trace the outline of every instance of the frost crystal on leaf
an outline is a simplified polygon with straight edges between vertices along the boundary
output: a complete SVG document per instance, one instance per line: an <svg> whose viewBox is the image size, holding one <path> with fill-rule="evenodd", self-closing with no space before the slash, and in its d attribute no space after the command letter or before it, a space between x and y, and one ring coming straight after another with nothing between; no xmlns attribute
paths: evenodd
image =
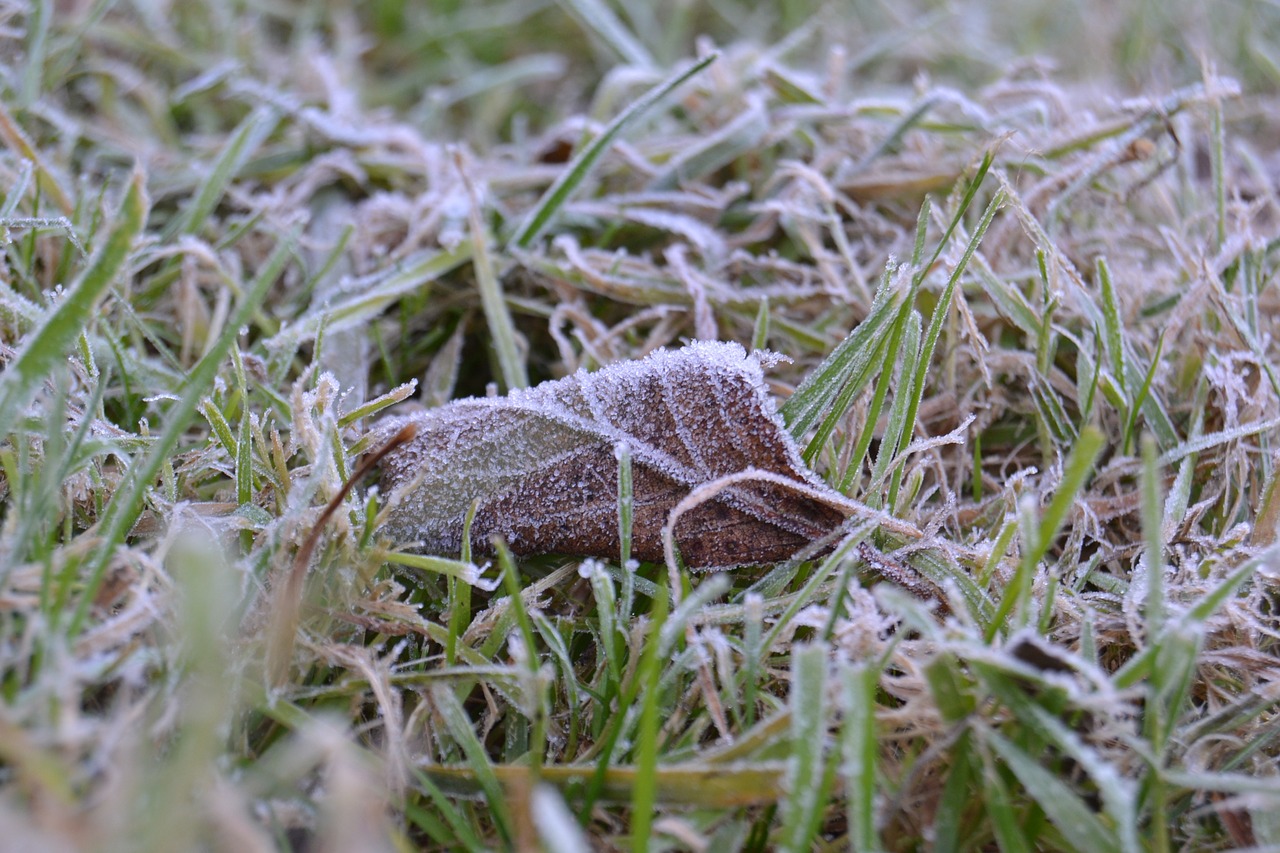
<svg viewBox="0 0 1280 853"><path fill-rule="evenodd" d="M384 421L377 430L388 436L410 421L418 427L417 437L385 458L382 485L392 504L383 532L432 552L458 553L466 515L474 501L478 508L471 530L473 549L488 553L492 535L501 535L516 554L561 553L610 559L619 556L616 447L626 444L633 458L633 555L642 560L663 560L662 530L675 506L696 488L744 471L765 472L769 479L736 481L678 517L673 535L688 566L707 570L778 561L831 532L846 518L848 502L808 470L765 389L761 358L732 343L695 342L679 350L659 350L642 360L573 375L499 398L461 400L431 411Z"/></svg>

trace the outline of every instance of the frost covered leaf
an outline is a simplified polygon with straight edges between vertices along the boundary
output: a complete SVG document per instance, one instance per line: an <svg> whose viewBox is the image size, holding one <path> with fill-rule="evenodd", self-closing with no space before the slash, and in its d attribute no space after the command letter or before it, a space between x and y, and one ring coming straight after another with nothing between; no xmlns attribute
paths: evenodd
<svg viewBox="0 0 1280 853"><path fill-rule="evenodd" d="M497 533L519 554L559 553L615 559L619 553L616 448L629 446L633 462L633 556L643 560L663 560L662 531L676 506L701 486L710 499L688 502L677 516L673 536L687 565L701 570L779 561L834 530L858 505L833 491L807 469L765 389L760 356L747 354L739 344L698 342L676 351L661 350L641 360L574 375L500 398L462 400L433 411L387 421L379 428L388 434L410 422L418 428L417 438L386 457L382 487L393 496L384 532L432 552L458 553L466 514L474 501L479 506L472 526L472 547L483 552Z"/></svg>

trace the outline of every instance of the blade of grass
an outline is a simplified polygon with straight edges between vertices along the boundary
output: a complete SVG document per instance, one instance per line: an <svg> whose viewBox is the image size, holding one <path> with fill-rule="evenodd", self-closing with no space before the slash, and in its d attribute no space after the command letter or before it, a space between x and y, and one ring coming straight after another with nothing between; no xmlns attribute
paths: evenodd
<svg viewBox="0 0 1280 853"><path fill-rule="evenodd" d="M508 808L506 795L483 746L476 734L473 724L451 686L445 685L432 685L429 689L429 695L450 737L461 749L465 757L468 771L472 773L486 799L496 828L506 845L510 846L514 839L512 819ZM527 778L528 768L520 768Z"/></svg>
<svg viewBox="0 0 1280 853"><path fill-rule="evenodd" d="M1000 774L993 757L989 752L983 751L982 797L981 801L989 819L997 842L1002 853L1031 853L1034 849L1014 810L1013 799L1008 788Z"/></svg>
<svg viewBox="0 0 1280 853"><path fill-rule="evenodd" d="M1064 462L1062 480L1053 498L1037 524L1032 524L1024 533L1024 540L1022 560L1012 582L1007 588L986 631L986 640L992 642L1013 609L1026 616L1025 609L1036 567L1055 540L1079 494L1093 469L1094 462L1105 444L1104 436L1096 427L1088 426L1082 432L1068 459Z"/></svg>
<svg viewBox="0 0 1280 853"><path fill-rule="evenodd" d="M1115 844L1128 853L1140 851L1137 786L1132 780L1115 771L1105 758L1062 720L1060 713L1048 709L1028 695L1025 685L1026 675L1024 670L1000 670L990 662L974 660L971 665L988 690L1017 717L1027 733L1054 747L1077 763L1092 779L1098 790ZM1054 688L1046 678L1036 683L1035 688L1045 695Z"/></svg>
<svg viewBox="0 0 1280 853"><path fill-rule="evenodd" d="M434 789L435 794L428 794L436 811L431 811L414 802L406 802L404 806L405 816L408 822L426 834L428 838L448 849L461 849L473 853L478 853L487 849L479 840L443 794L419 771L414 770L417 784L424 790ZM436 818L437 813L445 817L445 826Z"/></svg>
<svg viewBox="0 0 1280 853"><path fill-rule="evenodd" d="M1121 319L1116 295L1109 267L1104 256L1100 256L1096 262L1096 271L1102 298L1102 314L1104 325L1100 337L1104 340L1111 367L1111 372L1119 386L1120 392L1128 402L1128 395L1125 386L1128 369L1125 363L1125 354L1122 337L1124 324Z"/></svg>
<svg viewBox="0 0 1280 853"><path fill-rule="evenodd" d="M98 304L120 273L146 220L148 201L143 184L145 175L140 170L133 173L127 190L116 212L110 232L94 254L88 266L72 284L35 330L28 335L21 349L0 375L0 436L6 435L34 398L40 384L67 355L68 350L90 321Z"/></svg>
<svg viewBox="0 0 1280 853"><path fill-rule="evenodd" d="M1146 564L1146 598L1144 614L1148 636L1157 637L1165 625L1165 602L1164 551L1162 531L1163 509L1164 502L1161 496L1155 439L1149 434L1144 434L1142 441L1142 475L1141 479L1142 501L1142 526L1144 542L1144 557Z"/></svg>
<svg viewBox="0 0 1280 853"><path fill-rule="evenodd" d="M53 12L53 3L48 0L37 0L27 7L26 35L26 55L21 77L21 83L18 102L22 108L29 109L39 98L43 85L50 22Z"/></svg>
<svg viewBox="0 0 1280 853"><path fill-rule="evenodd" d="M957 740L951 752L950 765L936 813L934 829L936 842L933 853L955 853L967 849L963 832L965 814L971 810L976 782L973 769L976 762L971 743L971 733L966 731Z"/></svg>
<svg viewBox="0 0 1280 853"><path fill-rule="evenodd" d="M74 637L79 634L116 548L124 539L140 512L146 492L186 431L200 401L213 383L222 362L243 326L247 323L283 270L292 252L292 238L281 240L252 283L214 344L192 369L179 389L180 397L167 414L164 427L144 459L130 464L123 481L114 493L99 523L100 545L87 559L81 572L86 579L84 591L67 627L68 636Z"/></svg>
<svg viewBox="0 0 1280 853"><path fill-rule="evenodd" d="M442 575L459 580L468 587L473 586L490 591L496 589L497 581L489 581L482 578L480 567L469 561L394 551L388 551L383 556L385 560L423 572Z"/></svg>
<svg viewBox="0 0 1280 853"><path fill-rule="evenodd" d="M667 95L707 67L718 58L718 53L712 53L687 68L676 73L647 92L620 114L568 164L566 168L540 199L511 238L508 244L521 249L528 248L552 223L570 197L584 181L618 135L629 125L652 108Z"/></svg>
<svg viewBox="0 0 1280 853"><path fill-rule="evenodd" d="M893 381L894 371L888 367L894 362L892 355L900 350L901 331L904 327L904 323L896 323L894 332L876 360L872 370L880 373L870 402L867 408L865 421L838 487L838 491L851 496L853 487L859 476L875 433L889 388Z"/></svg>
<svg viewBox="0 0 1280 853"><path fill-rule="evenodd" d="M633 535L633 510L634 506L633 491L632 458L629 446L624 443L615 447L614 453L618 463L618 506L619 550L619 564L625 571L631 558ZM630 612L631 595L624 595L624 614Z"/></svg>
<svg viewBox="0 0 1280 853"><path fill-rule="evenodd" d="M705 180L708 175L731 164L742 157L752 155L759 151L762 142L770 127L770 117L760 102L750 104L744 112L713 133L698 139L680 151L648 184L649 191L665 191Z"/></svg>
<svg viewBox="0 0 1280 853"><path fill-rule="evenodd" d="M875 736L875 714L879 675L878 671L864 661L848 666L844 675L843 764L842 774L848 801L847 814L850 848L856 851L868 851L881 849L875 822L874 806L877 787L875 778L877 742Z"/></svg>
<svg viewBox="0 0 1280 853"><path fill-rule="evenodd" d="M612 50L622 62L645 69L653 68L655 64L652 56L644 46L627 28L608 6L599 0L558 0L558 5L567 13Z"/></svg>
<svg viewBox="0 0 1280 853"><path fill-rule="evenodd" d="M250 157L274 131L281 118L273 106L260 106L247 115L231 136L215 161L208 175L182 212L166 230L166 238L179 234L193 234L204 226L207 220L225 194L230 183L244 168Z"/></svg>
<svg viewBox="0 0 1280 853"><path fill-rule="evenodd" d="M809 831L814 813L827 804L818 797L824 774L824 749L828 716L826 694L827 661L832 651L825 643L809 643L792 647L791 703L791 746L787 766L782 826L778 849L784 851L808 851L813 846Z"/></svg>
<svg viewBox="0 0 1280 853"><path fill-rule="evenodd" d="M797 613L812 602L813 597L819 588L843 562L850 557L854 550L876 527L875 522L868 522L861 525L847 534L840 545L815 569L802 588L793 598L781 615L779 615L773 627L761 642L760 651L762 655L767 655L784 632L792 629L792 621Z"/></svg>
<svg viewBox="0 0 1280 853"><path fill-rule="evenodd" d="M985 730L984 739L1018 779L1023 789L1042 809L1056 828L1078 850L1098 851L1104 853L1121 849L1115 836L1070 787L1041 766L1037 759L1033 758L1018 746L993 730Z"/></svg>
<svg viewBox="0 0 1280 853"><path fill-rule="evenodd" d="M870 489L880 489L889 470L889 465L897 455L897 449L903 445L902 436L906 428L911 396L907 389L914 376L920 349L923 322L918 312L912 309L904 318L896 335L900 343L896 351L887 354L886 366L892 374L894 364L898 367L896 388L898 389L891 404L884 433L871 472ZM881 494L869 493L866 498L870 506L879 508Z"/></svg>
<svg viewBox="0 0 1280 853"><path fill-rule="evenodd" d="M793 436L803 436L818 420L839 395L847 384L865 373L876 352L876 343L889 329L888 325L896 316L907 295L902 288L894 285L887 273L867 315L849 334L801 383L796 390L780 407L780 414Z"/></svg>
<svg viewBox="0 0 1280 853"><path fill-rule="evenodd" d="M751 350L753 351L766 349L768 344L770 318L769 301L766 295L760 301L753 327Z"/></svg>
<svg viewBox="0 0 1280 853"><path fill-rule="evenodd" d="M1164 336L1163 332L1157 340L1156 349L1149 367L1133 397L1123 429L1122 438L1122 449L1126 455L1133 446L1133 438L1136 430L1138 414L1143 408L1150 395L1153 381L1163 353Z"/></svg>
<svg viewBox="0 0 1280 853"><path fill-rule="evenodd" d="M499 364L503 387L507 391L528 387L527 371L517 341L517 334L489 251L490 241L488 230L481 219L481 200L466 169L460 150L454 149L455 166L462 177L470 199L468 218L473 249L472 262L481 299L482 308L490 333L490 339Z"/></svg>
<svg viewBox="0 0 1280 853"><path fill-rule="evenodd" d="M977 247L981 242L996 213L1004 203L1004 193L998 190L989 203L953 271L933 312L928 330L925 335L923 348L915 364L915 372L907 388L909 403L896 454L904 451L914 435L916 420L925 389L926 374L932 363L937 342L950 311L956 287ZM991 165L993 153L988 151L968 188L939 248L943 245L957 226L976 194ZM901 482L901 468L894 473L890 486L887 507L895 507Z"/></svg>
<svg viewBox="0 0 1280 853"><path fill-rule="evenodd" d="M659 716L661 693L659 685L664 663L660 642L651 642L646 645L636 682L643 685L643 694L639 698L642 704L636 737L636 772L631 804L632 850L648 850L652 827L654 807L657 800L657 785ZM652 636L660 636L666 621L668 600L666 596L660 596L654 600L650 615Z"/></svg>

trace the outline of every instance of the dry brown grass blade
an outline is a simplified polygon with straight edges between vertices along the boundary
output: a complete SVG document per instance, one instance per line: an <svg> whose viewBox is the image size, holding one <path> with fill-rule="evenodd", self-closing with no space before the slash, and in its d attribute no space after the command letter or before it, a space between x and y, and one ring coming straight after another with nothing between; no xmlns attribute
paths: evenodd
<svg viewBox="0 0 1280 853"><path fill-rule="evenodd" d="M269 683L278 687L285 681L292 656L300 615L304 583L311 560L327 522L345 501L352 488L370 472L385 456L413 439L417 433L417 426L407 423L376 451L367 455L326 506L296 553L288 574L276 593L268 645L267 668Z"/></svg>

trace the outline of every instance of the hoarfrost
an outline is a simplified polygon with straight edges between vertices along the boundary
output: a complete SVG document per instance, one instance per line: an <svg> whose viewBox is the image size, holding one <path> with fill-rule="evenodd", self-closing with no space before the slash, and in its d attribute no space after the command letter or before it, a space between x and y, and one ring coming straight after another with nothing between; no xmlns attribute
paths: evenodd
<svg viewBox="0 0 1280 853"><path fill-rule="evenodd" d="M464 520L473 503L478 506L472 529L472 547L487 553L492 535L501 535L516 554L563 553L608 559L618 557L616 448L626 444L633 458L633 554L641 560L663 560L662 531L673 508L693 490L752 469L772 476L717 487L715 496L679 516L673 534L688 566L708 569L777 561L833 531L849 513L849 501L831 490L807 468L766 391L761 359L735 343L696 341L680 350L658 350L644 359L552 381L499 398L469 398L431 411L384 421L378 431L387 437L411 421L419 428L416 439L387 455L382 483L391 500L385 531L400 541L417 541L427 551L459 553Z"/></svg>

